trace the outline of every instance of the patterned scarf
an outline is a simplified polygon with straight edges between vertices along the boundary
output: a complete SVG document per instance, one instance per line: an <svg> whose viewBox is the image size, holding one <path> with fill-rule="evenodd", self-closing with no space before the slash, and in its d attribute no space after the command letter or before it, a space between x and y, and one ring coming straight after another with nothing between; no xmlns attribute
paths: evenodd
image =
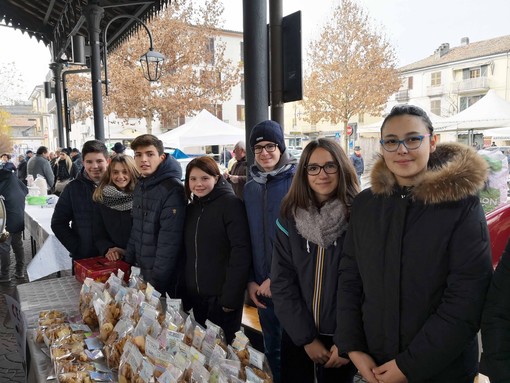
<svg viewBox="0 0 510 383"><path fill-rule="evenodd" d="M112 209L123 211L131 210L133 205L133 193L124 192L111 185L106 185L103 189L103 204L108 207Z"/></svg>

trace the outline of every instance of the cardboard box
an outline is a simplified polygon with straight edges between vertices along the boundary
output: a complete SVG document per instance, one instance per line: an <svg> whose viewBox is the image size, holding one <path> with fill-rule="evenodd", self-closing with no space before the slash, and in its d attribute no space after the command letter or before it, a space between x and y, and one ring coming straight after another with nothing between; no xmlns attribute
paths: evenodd
<svg viewBox="0 0 510 383"><path fill-rule="evenodd" d="M88 277L101 282L106 282L112 272L116 275L118 268L125 272L125 280L128 282L130 270L130 265L122 260L110 261L106 258L101 256L98 257L82 259L74 261L74 270L76 279L82 283Z"/></svg>

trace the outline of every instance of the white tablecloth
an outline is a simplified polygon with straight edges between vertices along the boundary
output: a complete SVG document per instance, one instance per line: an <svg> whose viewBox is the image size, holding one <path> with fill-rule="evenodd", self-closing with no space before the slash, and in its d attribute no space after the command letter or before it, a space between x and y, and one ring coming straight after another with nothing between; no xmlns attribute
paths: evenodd
<svg viewBox="0 0 510 383"><path fill-rule="evenodd" d="M27 272L29 281L33 281L59 271L70 270L72 266L72 261L67 250L56 237L51 229L51 219L54 209L53 205L29 205L27 204L25 208L25 226L36 243L39 250L27 267Z"/></svg>
<svg viewBox="0 0 510 383"><path fill-rule="evenodd" d="M44 383L49 381L54 382L57 380L51 378L54 374L52 365L49 357L41 350L46 347L35 342L35 331L38 324L38 316L40 311L53 309L63 311L71 315L77 315L79 311L78 303L81 284L72 276L27 283L16 286L17 297L20 304L20 308L25 318L25 322L27 326L27 353L30 353L27 357L29 361L26 381L29 383Z"/></svg>

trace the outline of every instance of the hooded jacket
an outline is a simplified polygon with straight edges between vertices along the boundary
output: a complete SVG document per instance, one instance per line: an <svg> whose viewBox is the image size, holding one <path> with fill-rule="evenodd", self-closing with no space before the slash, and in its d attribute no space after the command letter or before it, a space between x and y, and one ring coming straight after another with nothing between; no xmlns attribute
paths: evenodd
<svg viewBox="0 0 510 383"><path fill-rule="evenodd" d="M488 292L482 317L481 330L482 336L483 350L480 363L480 372L488 376L491 382L498 383L510 383L510 240L509 240L497 266Z"/></svg>
<svg viewBox="0 0 510 383"><path fill-rule="evenodd" d="M270 277L270 272L273 248L276 232L276 221L279 215L281 202L283 198L287 193L290 187L295 172L296 160L286 150L281 156L280 160L276 166L276 170L266 174L257 164L252 165L250 172L251 178L246 184L244 188L244 199L250 230L250 234L252 242L253 274L249 278L259 284Z"/></svg>
<svg viewBox="0 0 510 383"><path fill-rule="evenodd" d="M95 183L85 176L83 168L77 178L69 183L62 192L55 207L52 217L51 224L51 228L56 236L69 252L73 260L86 258L95 257L100 255L95 246L95 242L93 234L93 214L94 204L92 199L92 195L96 187Z"/></svg>
<svg viewBox="0 0 510 383"><path fill-rule="evenodd" d="M0 196L2 196L4 200L6 212L6 230L11 233L16 233L24 231L24 219L25 197L28 193L28 189L10 170L0 169Z"/></svg>
<svg viewBox="0 0 510 383"><path fill-rule="evenodd" d="M310 343L319 335L333 336L336 328L336 306L339 264L347 225L346 209L332 206L327 203L319 211L313 206L309 208L318 212L309 216L297 216L291 219L280 217L277 222L277 230L272 262L271 277L271 291L276 314L281 324L296 346L300 347ZM313 242L312 238L320 238Z"/></svg>
<svg viewBox="0 0 510 383"><path fill-rule="evenodd" d="M473 149L458 143L439 144L430 156L427 171L417 179L413 188L400 188L381 157L374 166L371 175L372 187L362 192L355 198L340 268L338 303L338 325L335 342L341 352L361 351L371 354L378 366L395 358L398 366L410 382L471 382L478 369L477 335L486 292L492 273L489 237L486 221L477 193L484 186L488 165Z"/></svg>
<svg viewBox="0 0 510 383"><path fill-rule="evenodd" d="M155 172L147 177L141 177L135 187L132 212L133 224L125 258L126 262L138 265L141 269L144 279L152 284L162 294L169 293L171 297L175 297L180 276L179 265L183 265L184 257L183 238L185 214L185 201L184 190L181 180L182 170L180 164L168 154L166 159L160 164Z"/></svg>
<svg viewBox="0 0 510 383"><path fill-rule="evenodd" d="M188 294L206 297L218 296L221 306L233 309L242 309L245 290L251 265L251 245L246 214L242 201L235 196L230 185L226 182L224 178L220 177L213 190L207 195L201 198L194 197L193 201L187 206L185 231L186 265L186 282Z"/></svg>

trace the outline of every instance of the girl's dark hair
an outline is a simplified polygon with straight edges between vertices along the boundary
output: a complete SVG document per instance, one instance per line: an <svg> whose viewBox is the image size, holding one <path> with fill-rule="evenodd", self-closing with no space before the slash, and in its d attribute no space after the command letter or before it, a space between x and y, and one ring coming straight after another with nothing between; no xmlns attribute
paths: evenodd
<svg viewBox="0 0 510 383"><path fill-rule="evenodd" d="M131 156L122 154L118 154L113 156L112 156L108 167L106 171L102 177L100 182L98 186L95 190L93 194L93 201L102 203L103 199L103 190L106 185L114 185L112 180L112 176L113 168L116 163L119 163L125 166L129 173L131 177L130 181L127 187L127 191L131 193L133 192L136 184L140 175L135 162Z"/></svg>
<svg viewBox="0 0 510 383"><path fill-rule="evenodd" d="M191 171L195 168L197 168L214 177L221 175L218 165L213 158L206 156L201 156L203 157L198 157L190 161L186 167L185 184L185 192L187 200L191 200L191 191L189 185L189 179Z"/></svg>
<svg viewBox="0 0 510 383"><path fill-rule="evenodd" d="M313 152L318 148L322 148L328 151L339 166L338 174L339 180L335 198L341 200L345 205L349 212L353 200L359 191L358 179L354 168L351 162L339 144L331 139L320 138L311 142L304 148L290 188L287 194L282 201L281 210L281 214L290 219L295 213L297 208L306 209L310 206L310 201L318 206L319 202L315 199L315 195L309 184L306 167Z"/></svg>
<svg viewBox="0 0 510 383"><path fill-rule="evenodd" d="M386 123L391 119L396 116L409 115L416 116L422 119L430 133L432 136L434 128L431 121L426 112L422 109L416 106L412 105L404 104L394 106L390 112L385 118L382 124L381 129L381 133Z"/></svg>

